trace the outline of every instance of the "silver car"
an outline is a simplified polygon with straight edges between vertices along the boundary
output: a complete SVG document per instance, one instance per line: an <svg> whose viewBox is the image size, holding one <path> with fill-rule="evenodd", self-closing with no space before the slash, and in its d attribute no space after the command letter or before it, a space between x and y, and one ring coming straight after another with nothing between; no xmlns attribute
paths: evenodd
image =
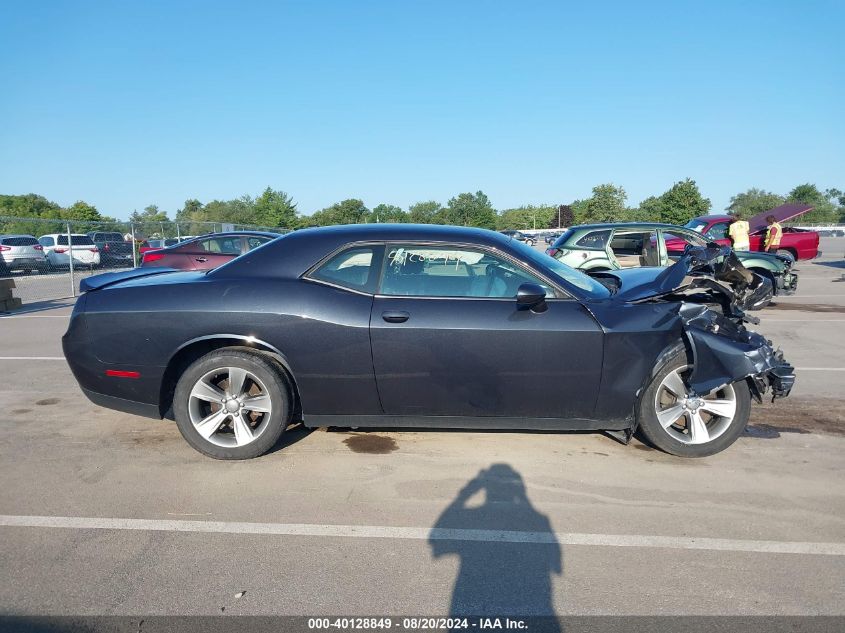
<svg viewBox="0 0 845 633"><path fill-rule="evenodd" d="M2 261L1 268L7 271L25 271L29 272L44 269L46 265L46 260L43 248L35 237L28 235L0 235L0 257Z"/></svg>

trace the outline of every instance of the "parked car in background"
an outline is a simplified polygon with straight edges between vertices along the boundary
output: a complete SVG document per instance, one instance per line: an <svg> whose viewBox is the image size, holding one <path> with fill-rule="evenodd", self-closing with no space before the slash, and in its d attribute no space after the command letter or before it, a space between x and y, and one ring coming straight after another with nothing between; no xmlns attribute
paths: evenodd
<svg viewBox="0 0 845 633"><path fill-rule="evenodd" d="M131 266L133 262L132 242L124 240L124 235L118 232L94 231L87 234L98 248L100 252L101 265L106 266Z"/></svg>
<svg viewBox="0 0 845 633"><path fill-rule="evenodd" d="M166 248L180 243L180 238L167 238L165 239L155 239L145 240L140 243L139 252L142 255L148 251Z"/></svg>
<svg viewBox="0 0 845 633"><path fill-rule="evenodd" d="M589 273L596 273L627 268L669 266L681 256L687 246L702 247L712 243L696 231L673 225L657 223L608 223L571 227L545 252L573 267ZM775 294L792 294L797 288L798 280L797 271L792 270L792 259L768 253L739 251L735 254L747 269L771 281ZM667 245L671 242L675 247L675 251L669 251Z"/></svg>
<svg viewBox="0 0 845 633"><path fill-rule="evenodd" d="M43 248L49 268L69 268L72 254L74 266L93 268L100 264L100 253L98 248L87 234L71 234L71 244L68 243L68 236L66 233L50 234L39 237L38 241Z"/></svg>
<svg viewBox="0 0 845 633"><path fill-rule="evenodd" d="M532 235L523 233L517 230L504 230L499 232L514 239L532 246L536 243L536 237Z"/></svg>
<svg viewBox="0 0 845 633"><path fill-rule="evenodd" d="M777 254L796 260L807 260L816 258L821 254L819 250L819 236L817 232L784 226L781 241ZM780 221L790 220L812 209L810 205L788 204L757 215L748 220L750 232L750 251L763 251L768 223L765 218L772 214ZM732 245L728 232L729 227L734 218L728 215L709 215L695 218L686 223L685 227L700 233L709 241L728 246ZM666 247L673 253L681 252L685 245L681 242L669 242Z"/></svg>
<svg viewBox="0 0 845 633"><path fill-rule="evenodd" d="M157 250L148 250L144 252L141 267L161 267L185 270L207 270L215 268L241 255L278 237L278 233L250 231L210 234Z"/></svg>
<svg viewBox="0 0 845 633"><path fill-rule="evenodd" d="M35 237L30 235L0 235L0 272L22 271L26 273L43 270L46 266L46 259L43 248Z"/></svg>
<svg viewBox="0 0 845 633"><path fill-rule="evenodd" d="M537 430L606 430L626 443L637 428L656 446L677 456L700 457L726 449L745 431L753 398L788 396L795 379L793 368L761 334L748 330L743 268L727 247L692 249L671 268L612 271L602 283L517 241L491 231L453 226L364 224L307 229L289 233L208 273L143 268L85 278L62 344L67 362L85 394L96 404L158 419L172 413L185 440L195 449L217 459L245 459L269 452L295 416L306 426L414 427ZM772 288L764 283L751 301L764 300Z"/></svg>
<svg viewBox="0 0 845 633"><path fill-rule="evenodd" d="M553 244L563 233L565 231L561 230L559 231L555 231L549 232L545 234L544 239L545 243L549 245Z"/></svg>

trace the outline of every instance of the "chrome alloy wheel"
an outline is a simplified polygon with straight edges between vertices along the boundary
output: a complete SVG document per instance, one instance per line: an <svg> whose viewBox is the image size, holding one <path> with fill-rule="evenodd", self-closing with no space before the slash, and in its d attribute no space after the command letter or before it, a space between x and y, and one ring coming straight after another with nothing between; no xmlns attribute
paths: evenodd
<svg viewBox="0 0 845 633"><path fill-rule="evenodd" d="M655 396L655 409L659 423L671 437L685 444L704 444L714 440L723 434L731 425L736 415L737 407L736 396L733 386L729 384L704 396L692 395L683 377L689 373L689 367L681 367L671 372L661 381Z"/></svg>
<svg viewBox="0 0 845 633"><path fill-rule="evenodd" d="M266 387L256 375L242 368L236 367L227 367L213 370L207 373L197 381L190 392L188 407L191 422L198 433L209 442L222 447L240 447L251 443L263 433L272 414L272 405L270 396Z"/></svg>

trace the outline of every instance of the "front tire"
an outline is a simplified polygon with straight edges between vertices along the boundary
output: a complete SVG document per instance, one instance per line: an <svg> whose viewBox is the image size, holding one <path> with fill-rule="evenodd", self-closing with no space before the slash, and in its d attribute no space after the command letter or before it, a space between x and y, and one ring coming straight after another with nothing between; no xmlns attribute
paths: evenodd
<svg viewBox="0 0 845 633"><path fill-rule="evenodd" d="M750 391L744 380L727 385L703 396L691 395L687 380L691 369L685 350L680 350L666 361L654 376L641 398L638 408L639 428L647 440L656 447L670 454L683 457L704 457L720 452L735 442L745 429L750 413Z"/></svg>
<svg viewBox="0 0 845 633"><path fill-rule="evenodd" d="M271 360L253 352L230 349L222 349L211 352L192 363L179 379L174 394L173 408L178 428L185 439L194 449L214 459L231 460L249 459L264 454L276 444L291 419L291 390L286 379Z"/></svg>

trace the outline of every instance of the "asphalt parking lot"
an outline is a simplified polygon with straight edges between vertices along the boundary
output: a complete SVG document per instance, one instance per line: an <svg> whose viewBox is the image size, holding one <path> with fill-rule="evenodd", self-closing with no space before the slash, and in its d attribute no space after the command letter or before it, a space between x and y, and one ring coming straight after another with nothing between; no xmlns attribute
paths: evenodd
<svg viewBox="0 0 845 633"><path fill-rule="evenodd" d="M655 451L635 441L626 447L601 434L318 430L289 429L278 451L248 462L218 462L190 450L172 422L148 420L95 407L81 394L62 357L60 342L73 303L65 300L28 305L14 316L0 317L0 406L5 413L0 441L0 567L0 606L5 614L114 615L150 614L445 615L458 603L496 614L619 615L845 615L845 487L842 476L845 447L845 238L825 238L822 259L800 264L800 291L762 311L759 329L779 344L797 368L798 384L789 399L754 407L749 432L725 453L699 460L684 460Z"/></svg>

